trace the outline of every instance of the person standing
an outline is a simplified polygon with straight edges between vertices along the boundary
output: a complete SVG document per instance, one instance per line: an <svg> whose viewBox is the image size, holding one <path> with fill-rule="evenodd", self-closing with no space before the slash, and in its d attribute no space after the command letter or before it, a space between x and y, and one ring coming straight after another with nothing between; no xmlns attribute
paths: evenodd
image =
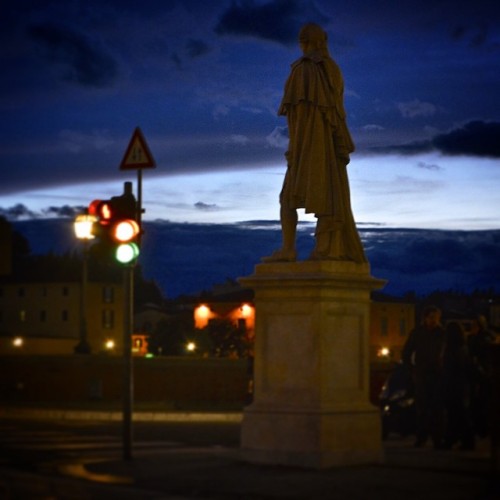
<svg viewBox="0 0 500 500"><path fill-rule="evenodd" d="M285 154L287 161L287 169L280 197L280 217L282 229L282 248L262 260L266 262L296 261L296 243L297 209L304 208L306 213L312 213L316 215L315 247L309 259L316 260L347 260L365 264L367 260L355 224L351 208L347 168L354 145L346 123L346 115L343 102L344 82L340 69L329 53L326 32L319 26L313 23L304 25L299 34L299 43L304 55L291 65L291 72L285 84L284 94L278 114L287 117L289 137L288 150Z"/></svg>
<svg viewBox="0 0 500 500"><path fill-rule="evenodd" d="M488 417L491 387L491 373L492 369L491 365L490 352L491 346L495 341L495 337L493 333L489 331L485 316L480 315L472 321L471 332L467 338L467 345L472 361L473 372L471 409L475 432L481 437L487 436L489 432L489 426Z"/></svg>
<svg viewBox="0 0 500 500"><path fill-rule="evenodd" d="M440 449L443 444L444 420L443 385L443 368L442 361L445 339L445 332L440 322L441 318L441 312L436 306L427 306L423 312L421 324L411 331L402 351L402 361L412 373L414 381L417 418L417 432L415 446L420 447L425 445L429 437L431 437L435 448Z"/></svg>
<svg viewBox="0 0 500 500"><path fill-rule="evenodd" d="M444 445L446 449L450 449L459 442L461 450L474 450L474 433L470 413L472 363L466 345L464 332L459 322L451 322L446 326L445 347L443 357L443 387L446 415L446 427Z"/></svg>

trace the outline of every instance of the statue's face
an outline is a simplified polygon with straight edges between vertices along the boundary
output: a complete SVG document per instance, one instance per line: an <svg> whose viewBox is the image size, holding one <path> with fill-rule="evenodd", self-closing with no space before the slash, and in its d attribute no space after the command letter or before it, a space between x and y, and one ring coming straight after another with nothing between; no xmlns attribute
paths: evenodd
<svg viewBox="0 0 500 500"><path fill-rule="evenodd" d="M306 54L312 50L311 41L310 43L309 39L303 36L300 36L299 39L299 45L303 53Z"/></svg>

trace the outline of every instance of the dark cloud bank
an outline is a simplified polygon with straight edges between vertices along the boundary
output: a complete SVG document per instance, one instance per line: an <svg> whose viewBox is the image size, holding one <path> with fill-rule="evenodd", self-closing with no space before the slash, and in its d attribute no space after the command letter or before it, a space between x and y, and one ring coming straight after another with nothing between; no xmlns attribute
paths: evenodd
<svg viewBox="0 0 500 500"><path fill-rule="evenodd" d="M411 155L436 150L445 155L454 156L472 156L490 158L500 158L500 122L487 122L476 120L467 123L446 133L437 135L429 141L423 141L400 145L389 146L385 147L373 148L373 152L384 153L390 153L392 152Z"/></svg>
<svg viewBox="0 0 500 500"><path fill-rule="evenodd" d="M399 296L413 290L421 296L436 290L451 290L467 292L477 289L500 288L500 230L490 231L451 231L371 228L360 230L373 276L389 281L383 292ZM156 281L169 299L184 294L194 294L209 289L215 284L251 274L263 255L267 255L280 245L281 233L277 223L256 221L238 224L186 224L158 221L146 222L141 257L141 262L145 276ZM45 253L51 251L61 253L77 249L79 245L72 234L72 223L70 219L45 219L12 223L16 229L29 239L33 253ZM313 226L304 223L299 232L298 242L300 258L306 258L313 245Z"/></svg>

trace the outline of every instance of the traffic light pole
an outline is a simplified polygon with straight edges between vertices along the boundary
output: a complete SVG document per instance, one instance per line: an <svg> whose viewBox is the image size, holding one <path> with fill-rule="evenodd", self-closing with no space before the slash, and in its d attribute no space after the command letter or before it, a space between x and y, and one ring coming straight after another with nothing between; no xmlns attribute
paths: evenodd
<svg viewBox="0 0 500 500"><path fill-rule="evenodd" d="M123 433L123 456L124 460L131 460L132 456L133 431L132 424L134 387L133 380L132 336L133 322L133 301L134 279L134 268L131 264L123 269L124 299L124 317L123 340Z"/></svg>

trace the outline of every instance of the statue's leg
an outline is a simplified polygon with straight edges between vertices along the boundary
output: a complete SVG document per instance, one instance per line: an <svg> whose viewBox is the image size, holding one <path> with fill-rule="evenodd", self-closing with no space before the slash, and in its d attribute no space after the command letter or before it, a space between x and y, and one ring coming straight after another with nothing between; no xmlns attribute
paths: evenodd
<svg viewBox="0 0 500 500"><path fill-rule="evenodd" d="M282 231L282 248L272 253L272 255L262 258L262 261L267 262L292 261L296 261L296 230L298 219L297 211L282 203L280 210L280 216Z"/></svg>
<svg viewBox="0 0 500 500"><path fill-rule="evenodd" d="M282 234L283 246L282 250L289 253L296 253L296 231L298 219L297 211L288 207L284 205L281 205L280 212L280 217L282 229Z"/></svg>

